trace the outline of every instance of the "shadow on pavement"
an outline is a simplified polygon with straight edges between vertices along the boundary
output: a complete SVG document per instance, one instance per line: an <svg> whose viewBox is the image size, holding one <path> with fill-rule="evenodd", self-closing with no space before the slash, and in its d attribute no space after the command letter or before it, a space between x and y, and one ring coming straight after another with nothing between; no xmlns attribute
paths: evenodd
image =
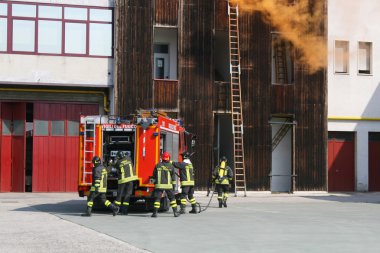
<svg viewBox="0 0 380 253"><path fill-rule="evenodd" d="M303 198L319 200L332 201L336 202L349 203L365 203L380 204L380 192L368 193L357 193L350 192L346 193L332 193L328 196L302 196Z"/></svg>
<svg viewBox="0 0 380 253"><path fill-rule="evenodd" d="M27 207L17 208L12 211L31 212L45 212L53 214L67 215L74 216L79 216L86 211L86 199L82 200L72 200L56 203L38 204L34 205L30 205ZM130 208L129 213L132 215L137 214L145 217L149 212L145 210L145 205L136 204ZM96 207L93 211L94 214L99 213L107 214L112 212L108 208L104 207Z"/></svg>

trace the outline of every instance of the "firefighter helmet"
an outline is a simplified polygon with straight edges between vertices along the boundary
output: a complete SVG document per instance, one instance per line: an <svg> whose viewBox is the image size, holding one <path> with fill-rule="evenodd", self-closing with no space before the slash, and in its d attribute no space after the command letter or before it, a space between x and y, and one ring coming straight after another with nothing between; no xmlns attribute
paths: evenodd
<svg viewBox="0 0 380 253"><path fill-rule="evenodd" d="M182 153L183 158L186 159L190 158L190 156L189 152L185 151L187 152Z"/></svg>
<svg viewBox="0 0 380 253"><path fill-rule="evenodd" d="M97 156L94 156L92 160L92 163L96 166L100 164L101 163L101 159Z"/></svg>
<svg viewBox="0 0 380 253"><path fill-rule="evenodd" d="M121 159L125 157L126 156L125 152L121 151L118 151L116 155L117 160L118 159Z"/></svg>
<svg viewBox="0 0 380 253"><path fill-rule="evenodd" d="M221 157L221 163L222 161L227 162L227 158L224 156Z"/></svg>
<svg viewBox="0 0 380 253"><path fill-rule="evenodd" d="M164 161L168 161L166 162L170 161L170 156L169 152L164 152L162 155L162 160Z"/></svg>

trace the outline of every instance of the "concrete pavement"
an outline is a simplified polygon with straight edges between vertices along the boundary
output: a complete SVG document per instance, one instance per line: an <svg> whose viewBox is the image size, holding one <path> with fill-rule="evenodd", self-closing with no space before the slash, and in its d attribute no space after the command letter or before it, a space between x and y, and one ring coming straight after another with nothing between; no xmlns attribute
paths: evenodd
<svg viewBox="0 0 380 253"><path fill-rule="evenodd" d="M380 252L380 193L331 194L323 192L297 192L293 194L271 194L267 192L249 192L247 197L230 197L228 208L218 208L215 195L208 210L196 215L186 214L174 219L172 212L160 213L157 219L150 218L151 212L136 211L127 216L113 217L110 213L104 212L96 213L90 218L79 216L85 209L86 202L84 198L80 198L74 193L0 193L0 252L102 252L110 250L114 252L212 252L323 252ZM209 201L204 192L198 192L195 197L203 205Z"/></svg>

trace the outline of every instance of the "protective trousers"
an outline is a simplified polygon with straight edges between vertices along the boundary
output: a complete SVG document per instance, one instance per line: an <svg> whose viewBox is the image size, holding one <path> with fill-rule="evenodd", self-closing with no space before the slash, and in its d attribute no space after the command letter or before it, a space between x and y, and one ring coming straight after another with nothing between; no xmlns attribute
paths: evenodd
<svg viewBox="0 0 380 253"><path fill-rule="evenodd" d="M120 207L121 207L121 214L126 215L128 214L129 203L130 197L132 194L133 187L133 183L132 181L130 182L122 183L118 185L118 187L117 196L115 200L115 204Z"/></svg>
<svg viewBox="0 0 380 253"><path fill-rule="evenodd" d="M101 193L93 191L90 191L87 202L87 213L83 216L91 216L91 213L95 198L98 198L104 205L105 206L112 210L114 216L116 215L119 210L119 209L116 205L112 204L109 200L106 199L106 197L105 193Z"/></svg>
<svg viewBox="0 0 380 253"><path fill-rule="evenodd" d="M175 218L179 216L179 213L177 211L177 205L176 200L174 195L173 190L165 189L155 189L153 194L154 198L154 210L152 216L153 217L157 217L157 212L161 205L160 202L161 197L164 192L166 192L168 199L169 197L170 202L170 206L172 207Z"/></svg>
<svg viewBox="0 0 380 253"><path fill-rule="evenodd" d="M222 206L227 207L227 201L229 190L229 185L225 184L216 184L216 191L218 192L218 196L219 208L222 208Z"/></svg>
<svg viewBox="0 0 380 253"><path fill-rule="evenodd" d="M186 197L188 197L190 204L191 202L192 210L189 212L192 213L196 214L196 201L194 197L194 186L182 186L181 199L181 208L180 213L183 214L185 213L186 203Z"/></svg>

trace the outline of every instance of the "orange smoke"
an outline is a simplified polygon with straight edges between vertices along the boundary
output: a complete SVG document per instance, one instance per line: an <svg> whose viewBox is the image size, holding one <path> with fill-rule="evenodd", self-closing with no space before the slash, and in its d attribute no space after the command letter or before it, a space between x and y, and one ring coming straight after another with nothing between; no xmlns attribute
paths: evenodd
<svg viewBox="0 0 380 253"><path fill-rule="evenodd" d="M262 13L264 18L264 21L276 28L277 30L283 38L293 43L294 47L302 52L301 62L307 64L311 72L315 72L325 67L326 67L327 53L326 41L324 37L322 28L324 23L324 0L314 0L312 5L309 4L309 0L295 0L293 4L289 5L287 0L230 0L230 2L234 3L238 2L240 12L252 12L256 11Z"/></svg>

